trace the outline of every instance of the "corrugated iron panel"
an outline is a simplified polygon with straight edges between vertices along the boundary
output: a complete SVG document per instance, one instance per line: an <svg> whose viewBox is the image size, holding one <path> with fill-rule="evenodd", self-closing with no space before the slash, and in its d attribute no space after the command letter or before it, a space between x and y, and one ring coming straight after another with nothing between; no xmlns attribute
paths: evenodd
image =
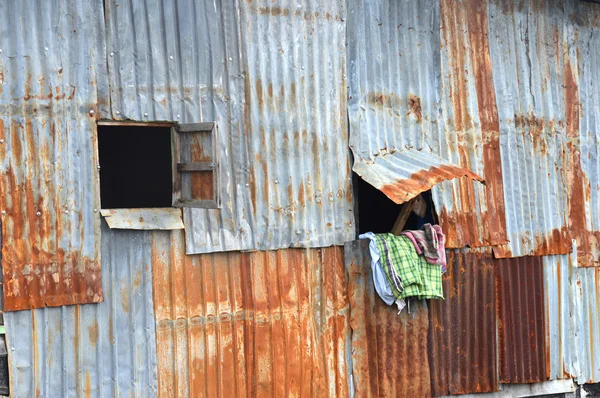
<svg viewBox="0 0 600 398"><path fill-rule="evenodd" d="M345 242L354 238L353 210L347 134L345 59L345 1L337 0L302 5L289 2L256 1L250 2L208 1L169 3L146 0L134 5L128 2L107 2L109 64L112 105L111 117L138 120L171 120L183 122L217 121L219 125L221 170L222 206L220 210L186 209L184 216L187 240L186 250L189 254L228 250L273 249L295 246L322 247Z"/></svg>
<svg viewBox="0 0 600 398"><path fill-rule="evenodd" d="M444 293L446 300L431 300L429 304L429 358L433 396L498 391L498 382L496 338L496 303L495 270L490 250L479 252L464 249L447 251L448 268L443 277Z"/></svg>
<svg viewBox="0 0 600 398"><path fill-rule="evenodd" d="M5 310L10 310L102 301L102 292L99 251L100 239L100 216L93 211L100 205L97 191L95 117L108 101L107 92L104 31L102 1L97 1L87 6L63 0L53 0L40 3L35 1L5 2L0 3L0 46L0 202L3 243L2 248L5 303Z"/></svg>
<svg viewBox="0 0 600 398"><path fill-rule="evenodd" d="M487 40L487 25L485 3L476 1L459 3L450 0L441 2L433 1L403 2L381 0L349 3L348 42L350 89L348 105L350 124L350 145L358 162L372 161L381 155L410 148L430 152L454 164L472 171L486 179L487 189L465 178L449 182L444 182L433 188L433 195L448 247L477 246L506 243L499 146L499 133Z"/></svg>
<svg viewBox="0 0 600 398"><path fill-rule="evenodd" d="M119 396L138 397L149 397L157 395L157 379L155 325L152 297L152 246L149 232L110 230L104 222L102 228L102 274L105 296L104 302L96 304L69 306L5 313L9 352L11 393L15 397L78 397L82 396L109 397Z"/></svg>
<svg viewBox="0 0 600 398"><path fill-rule="evenodd" d="M482 178L469 170L455 165L448 161L430 153L409 149L377 156L371 161L358 160L354 162L353 169L361 178L381 191L391 200L398 204L406 202L443 181L461 177L466 177L483 183Z"/></svg>
<svg viewBox="0 0 600 398"><path fill-rule="evenodd" d="M154 293L157 333L159 395L167 397L204 396L349 396L349 306L346 292L347 280L343 265L343 253L340 247L320 249L294 249L247 253L233 252L186 256L183 231L156 232L153 236Z"/></svg>
<svg viewBox="0 0 600 398"><path fill-rule="evenodd" d="M568 199L565 110L565 101L576 100L565 98L563 57L564 47L563 27L564 23L563 1L526 0L518 4L510 0L490 1L488 9L490 47L501 132L500 141L501 146L507 228L510 243L494 249L496 257L515 257L531 255L566 254L572 247L567 225Z"/></svg>
<svg viewBox="0 0 600 398"><path fill-rule="evenodd" d="M348 277L348 296L350 303L350 325L352 329L352 363L354 387L357 397L424 397L431 396L431 392L427 337L429 326L427 306L424 301L416 301L410 304L410 314L407 308L399 315L396 307L387 306L376 293L374 288L368 244L368 240L347 242L345 249L345 258Z"/></svg>
<svg viewBox="0 0 600 398"><path fill-rule="evenodd" d="M500 381L504 383L529 383L547 380L547 360L546 339L543 261L542 257L523 257L512 259L500 259L495 261L497 280L499 355L500 361Z"/></svg>
<svg viewBox="0 0 600 398"><path fill-rule="evenodd" d="M549 361L549 379L576 378L581 376L579 361L577 322L581 309L579 304L576 300L575 284L572 278L572 269L576 261L576 252L569 255L543 256L544 267L545 301L547 332L547 341Z"/></svg>
<svg viewBox="0 0 600 398"><path fill-rule="evenodd" d="M570 232L577 242L579 266L600 266L600 169L599 146L600 99L597 86L600 76L598 48L600 41L599 23L600 11L597 5L580 2L570 1L565 6L567 23L563 39L569 44L566 52L565 63L564 89L568 143L568 152L570 156L569 173L569 212Z"/></svg>

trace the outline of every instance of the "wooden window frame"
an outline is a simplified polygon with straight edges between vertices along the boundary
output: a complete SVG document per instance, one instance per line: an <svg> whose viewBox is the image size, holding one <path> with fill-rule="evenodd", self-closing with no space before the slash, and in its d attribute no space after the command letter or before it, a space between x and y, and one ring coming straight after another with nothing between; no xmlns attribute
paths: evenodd
<svg viewBox="0 0 600 398"><path fill-rule="evenodd" d="M219 209L221 206L219 168L218 131L216 122L202 122L204 123L180 124L174 124L171 129L172 147L173 204L173 207L183 207L198 208ZM181 162L181 134L205 133L211 135L211 155L212 161L198 162ZM182 173L202 172L203 171L212 171L213 179L213 199L200 199L182 198L181 185Z"/></svg>

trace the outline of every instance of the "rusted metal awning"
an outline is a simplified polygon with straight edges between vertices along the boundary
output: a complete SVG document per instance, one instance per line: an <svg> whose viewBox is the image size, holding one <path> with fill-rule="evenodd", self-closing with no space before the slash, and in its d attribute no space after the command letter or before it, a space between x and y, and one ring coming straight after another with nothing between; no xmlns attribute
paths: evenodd
<svg viewBox="0 0 600 398"><path fill-rule="evenodd" d="M467 177L473 180L485 183L483 179L471 170L456 165L438 156L428 152L411 149L404 150L377 156L370 160L361 160L355 161L353 169L359 176L379 190L397 204L403 203L430 189L434 186L446 180L450 180L461 177Z"/></svg>

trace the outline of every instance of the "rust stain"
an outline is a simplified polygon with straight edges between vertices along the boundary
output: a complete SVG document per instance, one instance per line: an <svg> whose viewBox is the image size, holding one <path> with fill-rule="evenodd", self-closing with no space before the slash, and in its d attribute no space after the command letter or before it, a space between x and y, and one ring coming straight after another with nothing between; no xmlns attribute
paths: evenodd
<svg viewBox="0 0 600 398"><path fill-rule="evenodd" d="M91 384L90 375L89 371L86 371L85 382L85 392L84 390L85 396L86 398L90 398L91 396Z"/></svg>
<svg viewBox="0 0 600 398"><path fill-rule="evenodd" d="M484 182L482 178L469 170L460 167L449 165L443 165L438 167L431 167L428 169L413 173L408 179L404 179L379 187L379 190L387 196L393 201L398 204L403 203L443 181L461 177L467 177L472 180Z"/></svg>
<svg viewBox="0 0 600 398"><path fill-rule="evenodd" d="M95 346L98 340L98 325L97 321L94 321L92 325L88 326L88 332L90 343L94 346Z"/></svg>
<svg viewBox="0 0 600 398"><path fill-rule="evenodd" d="M422 122L422 114L421 101L420 97L417 96L413 94L410 94L409 99L409 114L410 114L414 115L417 120L418 124Z"/></svg>

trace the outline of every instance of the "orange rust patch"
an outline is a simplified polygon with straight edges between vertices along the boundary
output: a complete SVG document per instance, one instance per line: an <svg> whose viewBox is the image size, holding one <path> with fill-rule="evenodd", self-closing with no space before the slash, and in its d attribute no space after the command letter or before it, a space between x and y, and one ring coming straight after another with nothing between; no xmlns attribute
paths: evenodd
<svg viewBox="0 0 600 398"><path fill-rule="evenodd" d="M88 332L90 343L95 346L98 340L98 325L97 321L94 321L93 324L88 327Z"/></svg>

